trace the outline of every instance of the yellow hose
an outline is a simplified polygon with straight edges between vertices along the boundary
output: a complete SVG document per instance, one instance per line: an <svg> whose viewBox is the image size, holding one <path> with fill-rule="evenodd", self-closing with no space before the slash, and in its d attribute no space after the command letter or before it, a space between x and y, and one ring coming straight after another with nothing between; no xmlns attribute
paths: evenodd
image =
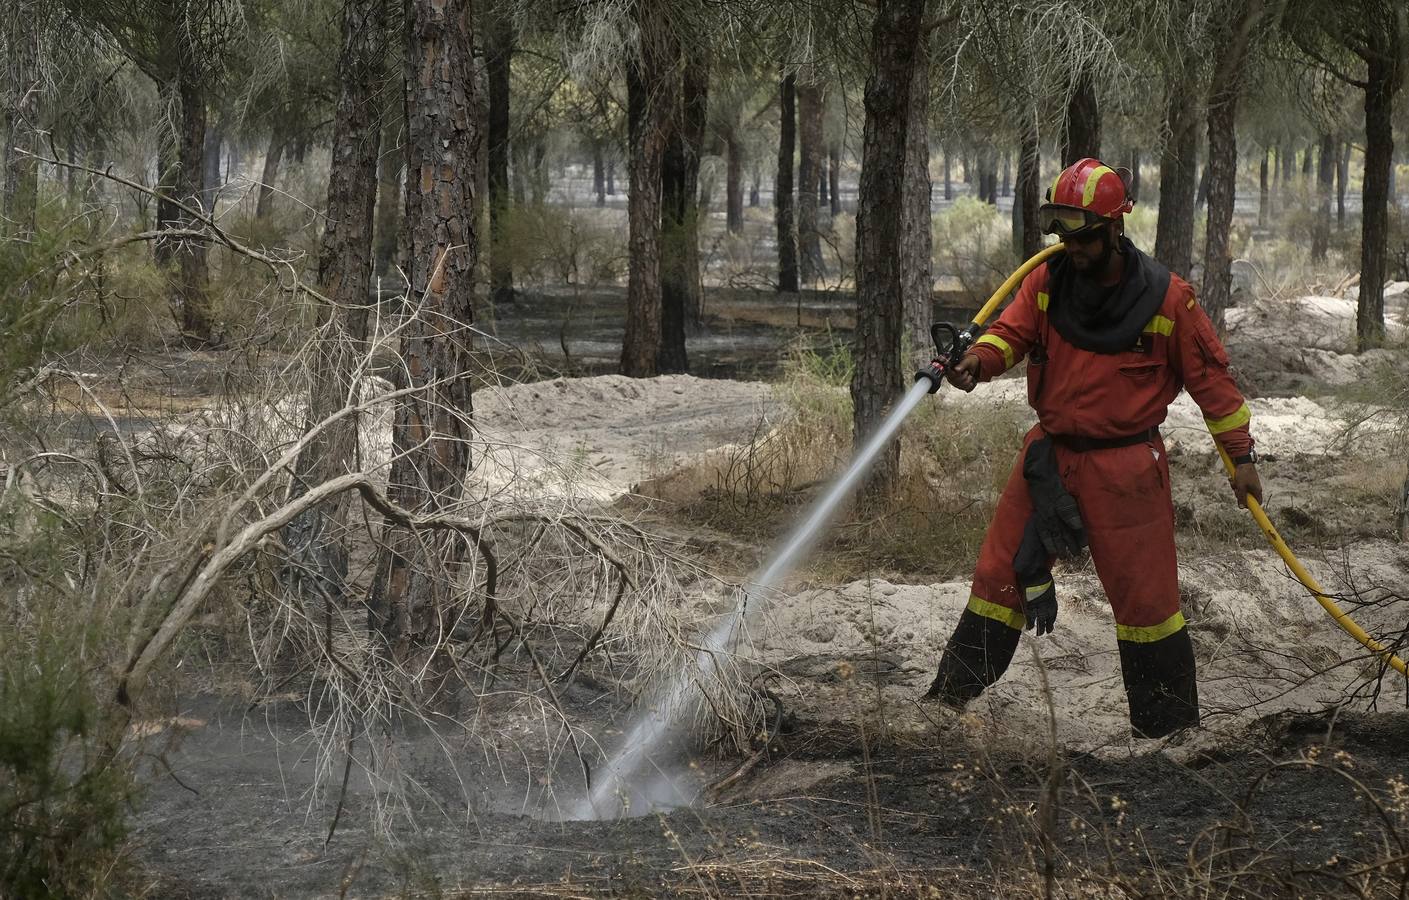
<svg viewBox="0 0 1409 900"><path fill-rule="evenodd" d="M1249 510L1270 544L1305 588L1310 592L1341 629L1401 674L1409 678L1409 669L1403 660L1361 628L1334 600L1330 598L1281 537L1261 506L1255 498L1247 497ZM1014 290L1029 273L1048 258L1063 249L1063 245L1059 242L1042 249L1030 258L1008 277L974 317L973 324L981 326L993 313L1005 297ZM1214 441L1230 479L1236 469L1227 453Z"/></svg>
<svg viewBox="0 0 1409 900"><path fill-rule="evenodd" d="M1331 598L1324 591L1282 538L1258 501L1249 495L1247 502L1249 510L1270 544L1301 583L1333 619L1339 627L1401 674L1409 677L1405 661L1366 632ZM1229 477L1233 476L1235 468L1226 451L1215 440L1215 444Z"/></svg>

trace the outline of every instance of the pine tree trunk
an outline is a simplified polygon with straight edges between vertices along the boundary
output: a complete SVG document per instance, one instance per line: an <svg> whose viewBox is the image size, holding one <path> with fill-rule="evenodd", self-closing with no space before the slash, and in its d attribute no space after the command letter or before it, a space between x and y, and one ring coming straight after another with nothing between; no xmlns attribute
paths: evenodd
<svg viewBox="0 0 1409 900"><path fill-rule="evenodd" d="M685 54L679 82L672 79L673 120L664 156L662 174L662 244L661 253L662 341L657 367L661 373L682 373L688 371L685 335L688 326L698 326L702 319L702 292L698 241L699 207L699 172L707 129L708 66L700 54L692 51Z"/></svg>
<svg viewBox="0 0 1409 900"><path fill-rule="evenodd" d="M756 167L753 169L749 192L748 205L752 208L756 208L761 205L760 188L760 183L761 177L759 169Z"/></svg>
<svg viewBox="0 0 1409 900"><path fill-rule="evenodd" d="M840 143L835 141L830 145L829 152L828 179L830 208L830 213L833 217L842 212L840 185L841 151Z"/></svg>
<svg viewBox="0 0 1409 900"><path fill-rule="evenodd" d="M602 139L592 139L593 190L597 207L605 207L606 201L605 164Z"/></svg>
<svg viewBox="0 0 1409 900"><path fill-rule="evenodd" d="M1155 257L1174 272L1187 279L1191 278L1195 219L1196 172L1198 139L1198 117L1189 98L1189 83L1173 86L1167 101L1167 130L1170 136L1162 150L1160 162L1159 203L1155 248Z"/></svg>
<svg viewBox="0 0 1409 900"><path fill-rule="evenodd" d="M1336 182L1337 210L1337 228L1344 228L1346 215L1346 206L1345 201L1349 170L1349 163L1352 150L1351 142L1346 142L1342 145L1341 153L1337 168Z"/></svg>
<svg viewBox="0 0 1409 900"><path fill-rule="evenodd" d="M1338 156L1338 145L1331 133L1321 135L1318 152L1318 173L1317 185L1318 209L1312 232L1311 258L1316 261L1325 261L1329 247L1331 208L1331 199L1333 188L1335 161Z"/></svg>
<svg viewBox="0 0 1409 900"><path fill-rule="evenodd" d="M1258 228L1266 228L1270 210L1269 175L1268 152L1264 149L1260 155L1259 170L1259 201Z"/></svg>
<svg viewBox="0 0 1409 900"><path fill-rule="evenodd" d="M905 388L905 374L900 366L904 317L903 229L907 214L904 186L906 178L910 120L916 106L912 98L925 0L878 0L869 48L870 70L864 93L863 158L856 225L857 325L855 337L855 369L851 385L855 447L861 448ZM892 443L879 454L864 490L872 500L891 496L898 476L899 443Z"/></svg>
<svg viewBox="0 0 1409 900"><path fill-rule="evenodd" d="M729 234L741 234L743 230L743 149L735 131L731 129L727 134L725 140L726 156L726 227Z"/></svg>
<svg viewBox="0 0 1409 900"><path fill-rule="evenodd" d="M1295 152L1283 148L1281 154L1281 185L1284 192L1292 183L1294 179L1295 167Z"/></svg>
<svg viewBox="0 0 1409 900"><path fill-rule="evenodd" d="M532 168L531 187L532 201L535 208L545 205L550 187L550 182L547 161L547 146L545 137L539 135L532 144Z"/></svg>
<svg viewBox="0 0 1409 900"><path fill-rule="evenodd" d="M1263 0L1243 0L1236 14L1231 31L1216 58L1218 62L1212 77L1208 108L1208 206L1202 298L1203 306L1219 332L1223 332L1225 312L1231 300L1231 259L1229 246L1237 169L1236 114L1245 78L1244 72L1253 29L1263 13Z"/></svg>
<svg viewBox="0 0 1409 900"><path fill-rule="evenodd" d="M1364 103L1366 143L1362 197L1361 270L1360 289L1357 310L1357 346L1361 351L1381 345L1384 338L1384 285L1387 253L1390 169L1393 163L1394 147L1392 118L1396 94L1402 82L1403 62L1401 56L1404 49L1392 36L1381 36L1383 52L1372 54L1368 60Z"/></svg>
<svg viewBox="0 0 1409 900"><path fill-rule="evenodd" d="M953 187L951 165L951 156L947 145L943 150L943 196L945 201L950 203L953 199Z"/></svg>
<svg viewBox="0 0 1409 900"><path fill-rule="evenodd" d="M793 176L795 136L795 75L789 74L782 79L780 86L780 130L778 164L775 180L774 204L779 267L778 292L797 293L799 285L799 265L796 240Z"/></svg>
<svg viewBox="0 0 1409 900"><path fill-rule="evenodd" d="M1064 168L1071 165L1081 158L1101 158L1102 122L1093 77L1084 72L1077 76L1068 100L1063 130L1062 164Z"/></svg>
<svg viewBox="0 0 1409 900"><path fill-rule="evenodd" d="M999 195L1003 197L1010 196L1012 192L1011 188L1012 170L1012 161L1011 154L1005 151L1002 155L1002 180Z"/></svg>
<svg viewBox="0 0 1409 900"><path fill-rule="evenodd" d="M819 163L820 167L817 190L818 216L829 210L830 202L829 158L826 152L821 154Z"/></svg>
<svg viewBox="0 0 1409 900"><path fill-rule="evenodd" d="M922 34L915 47L907 121L904 177L902 187L904 208L900 236L902 301L905 314L905 332L902 338L907 368L917 368L927 362L934 354L928 330L934 318L933 307L932 251L933 239L931 207L932 185L929 173L930 150L928 122L929 104L929 39Z"/></svg>
<svg viewBox="0 0 1409 900"><path fill-rule="evenodd" d="M491 303L497 306L513 302L515 298L514 276L510 250L505 244L505 233L510 206L510 182L509 178L511 111L510 73L515 37L513 24L506 12L494 3L487 8L484 59L486 71L488 112L486 126L487 185L489 215L489 286Z"/></svg>
<svg viewBox="0 0 1409 900"><path fill-rule="evenodd" d="M11 82L6 88L10 102L5 112L8 127L2 136L6 139L0 158L4 161L3 196L0 200L0 235L20 241L28 241L35 235L38 192L38 165L31 154L38 153L38 100L40 93L41 29L26 21L35 11L22 7L6 14L10 58L2 63L10 70Z"/></svg>
<svg viewBox="0 0 1409 900"><path fill-rule="evenodd" d="M1023 124L1018 161L1016 192L1014 203L1014 224L1015 246L1022 260L1026 260L1040 251L1043 241L1039 215L1041 199L1040 168L1040 148L1035 118L1037 112L1033 109Z"/></svg>
<svg viewBox="0 0 1409 900"><path fill-rule="evenodd" d="M223 134L219 126L207 130L205 139L202 178L201 201L202 208L213 213L224 183L221 176L221 152L224 142Z"/></svg>
<svg viewBox="0 0 1409 900"><path fill-rule="evenodd" d="M609 157L606 164L606 191L609 196L614 196L617 194L615 178L615 158Z"/></svg>
<svg viewBox="0 0 1409 900"><path fill-rule="evenodd" d="M170 285L171 308L179 310L179 324L183 341L188 347L202 348L211 346L215 342L213 314L209 304L208 283L207 244L198 240L184 240L175 248L177 272ZM199 207L201 200L207 111L203 91L193 76L183 73L178 86L181 112L180 127L180 157L175 184L175 197L189 207ZM197 228L200 224L185 213L178 212L177 228Z"/></svg>
<svg viewBox="0 0 1409 900"><path fill-rule="evenodd" d="M628 205L629 241L627 316L621 363L622 374L633 377L651 377L657 374L657 360L661 345L661 281L662 163L672 107L669 85L675 53L663 12L653 3L640 3L634 8L641 37L639 55L627 63L629 154L629 182Z"/></svg>
<svg viewBox="0 0 1409 900"><path fill-rule="evenodd" d="M320 330L305 426L306 433L354 400L358 391L353 376L367 333L372 266L373 216L378 193L378 154L380 139L376 95L383 82L386 32L386 0L349 0L343 4L342 49L338 67L341 92L335 114L328 191L326 225L321 241L318 269L319 288L333 303L318 309ZM341 494L303 512L282 529L281 536L290 558L283 574L287 582L304 600L338 607L347 599L348 547L347 524L352 493ZM290 499L355 468L360 417L350 414L324 427L296 458L290 489Z"/></svg>
<svg viewBox="0 0 1409 900"><path fill-rule="evenodd" d="M478 160L484 149L480 122L479 79L475 78L470 6L467 0L411 0L406 7L407 198L405 218L411 296L421 307L402 335L401 365L394 368L397 387L417 389L398 403L392 431L393 458L388 487L390 499L417 515L450 509L462 499L464 482L471 466L472 396L469 325L474 321L474 271L480 248L478 222L466 212L475 209ZM369 625L400 663L441 649L449 629L458 619L455 575L464 551L461 537L412 531L387 523L369 605Z"/></svg>
<svg viewBox="0 0 1409 900"><path fill-rule="evenodd" d="M822 130L823 101L821 85L804 79L796 87L797 113L799 128L799 151L797 206L797 224L800 282L811 287L824 275L818 219L818 187L824 150Z"/></svg>
<svg viewBox="0 0 1409 900"><path fill-rule="evenodd" d="M259 189L256 204L256 219L268 219L271 214L279 174L287 140L280 130L276 127L271 132L261 172Z"/></svg>

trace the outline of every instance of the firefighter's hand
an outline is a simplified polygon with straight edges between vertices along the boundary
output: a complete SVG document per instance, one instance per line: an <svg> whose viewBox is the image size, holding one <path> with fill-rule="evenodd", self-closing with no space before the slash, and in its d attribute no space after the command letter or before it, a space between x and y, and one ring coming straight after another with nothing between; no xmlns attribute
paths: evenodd
<svg viewBox="0 0 1409 900"><path fill-rule="evenodd" d="M980 361L977 355L971 353L965 355L956 365L950 368L946 374L946 378L954 386L966 392L971 392L976 386L980 370Z"/></svg>
<svg viewBox="0 0 1409 900"><path fill-rule="evenodd" d="M1249 462L1238 465L1231 480L1231 485L1241 508L1248 508L1247 497L1251 496L1257 500L1260 505L1263 501L1263 492L1260 478L1254 463Z"/></svg>

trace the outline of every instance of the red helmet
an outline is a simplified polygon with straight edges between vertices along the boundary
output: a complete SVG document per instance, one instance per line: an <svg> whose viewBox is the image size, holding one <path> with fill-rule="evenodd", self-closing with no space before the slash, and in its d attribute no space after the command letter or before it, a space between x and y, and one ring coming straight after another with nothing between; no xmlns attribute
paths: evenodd
<svg viewBox="0 0 1409 900"><path fill-rule="evenodd" d="M1093 158L1082 158L1059 174L1047 192L1046 201L1039 209L1039 220L1044 233L1064 235L1094 227L1119 218L1133 209L1134 203L1128 196L1124 179L1113 169Z"/></svg>

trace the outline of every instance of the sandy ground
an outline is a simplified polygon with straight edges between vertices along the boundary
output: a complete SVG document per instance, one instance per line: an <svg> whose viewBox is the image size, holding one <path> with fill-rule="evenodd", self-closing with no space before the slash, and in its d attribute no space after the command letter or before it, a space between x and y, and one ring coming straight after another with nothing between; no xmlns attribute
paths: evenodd
<svg viewBox="0 0 1409 900"><path fill-rule="evenodd" d="M1089 563L1058 572L1062 612L1054 636L1023 641L1008 676L960 717L916 702L967 599L966 582L915 585L881 577L787 587L775 594L738 653L781 674L774 682L794 735L776 738L780 754L710 806L627 822L553 824L519 814L541 801L544 786L482 746L407 735L404 768L422 787L405 843L389 847L367 827L377 796L366 779L354 778L340 835L325 848L328 800L311 795L310 731L297 710L272 705L252 716L208 698L193 702L168 759L198 794L159 776L137 822L141 853L171 896L335 896L351 884L350 897L475 887L515 896L543 896L567 879L585 890L653 894L704 884L720 894L773 894L785 886L799 897L862 890L873 882L823 874L885 870L954 887L973 877L992 894L992 849L1011 810L1037 796L1044 776L1026 762L1041 753L1050 715L1075 778L1132 798L1132 813L1106 823L1128 832L1116 865L1139 868L1152 858L1176 864L1267 762L1303 752L1295 714L1344 704L1343 745L1388 772L1403 772L1401 719L1353 716L1366 702L1344 698L1374 668L1267 550L1255 548L1180 558L1184 604L1200 662L1205 728L1177 746L1130 739L1110 611ZM602 376L513 386L477 394L477 414L485 438L475 482L484 493L510 490L541 499L612 503L640 483L773 426L787 411L768 384L671 376L646 380ZM1393 421L1350 411L1330 396L1286 396L1272 390L1250 401L1274 518L1289 508L1335 501L1316 481L1346 459L1377 465L1395 447ZM1349 357L1354 303L1342 298L1306 298L1291 321L1256 307L1230 314L1235 358L1271 385L1294 373L1324 390L1354 382L1393 356ZM1349 535L1306 549L1306 562L1331 590L1409 594L1409 549ZM1270 833L1287 833L1282 850L1323 853L1334 827L1355 828L1323 783L1290 779L1269 787ZM1165 425L1178 500L1198 516L1221 502L1213 448L1195 405L1181 396ZM946 391L930 402L1021 410L1023 383L1010 377L969 395ZM608 741L617 710L606 695L581 686L567 700ZM1310 804L1323 801L1332 811L1314 834L1302 828ZM700 780L727 772L739 761L701 757ZM1383 704L1403 705L1403 687L1391 680ZM701 608L718 607L717 591L701 588ZM1313 716L1306 733L1332 727Z"/></svg>

